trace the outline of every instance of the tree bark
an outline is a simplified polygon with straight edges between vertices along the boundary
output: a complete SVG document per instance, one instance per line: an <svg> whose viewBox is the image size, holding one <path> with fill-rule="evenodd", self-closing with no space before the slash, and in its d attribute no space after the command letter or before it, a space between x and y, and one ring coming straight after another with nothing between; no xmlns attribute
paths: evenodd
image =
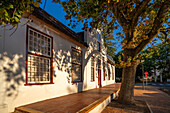
<svg viewBox="0 0 170 113"><path fill-rule="evenodd" d="M127 33L126 38L128 42L126 45L127 46L122 47L124 48L123 54L124 52L124 59L125 63L128 59L128 56L132 58L132 59L142 51L146 46L159 32L159 30L162 25L163 24L168 11L169 10L170 2L169 0L166 0L166 1L162 3L153 23L153 27L152 28L149 32L150 33L145 34L148 38L149 39L142 40L135 48L131 49L127 48L128 47L128 43L130 44L131 39L133 39L133 27L131 30L131 27L132 25L127 22L126 23L128 23L124 26L122 26L125 24L124 21L122 25L122 22L121 24L122 16L118 15L115 16L118 18L116 18L124 30L127 30ZM118 102L122 104L133 104L134 102L134 90L135 78L137 63L136 65L132 65L128 67L124 67L123 69L122 76L122 82L120 91L119 95L120 94L118 98ZM134 22L131 23L135 25L137 24L137 21L141 13L142 12L149 1L148 2L147 0L142 2L144 8L138 7L142 9L136 9L140 12L136 12L135 10L135 17L131 17L134 18ZM116 8L114 14L117 12ZM127 28L125 26L129 26L127 25L131 26ZM143 38L142 36L141 39ZM132 34L131 32L132 30Z"/></svg>
<svg viewBox="0 0 170 113"><path fill-rule="evenodd" d="M137 61L136 64L130 65L132 66L125 67L123 68L122 77L122 81L119 95L118 100L119 103L124 104L133 104L134 102L134 91L135 77L136 73ZM126 50L123 51L124 55L124 62L126 62L127 61L129 56L133 58L132 59L137 56L135 55L133 50L124 49Z"/></svg>
<svg viewBox="0 0 170 113"><path fill-rule="evenodd" d="M120 91L118 99L118 102L122 104L133 104L134 100L134 87L135 81L136 67L138 66L134 65L131 65L133 66L123 68L122 77L122 82Z"/></svg>

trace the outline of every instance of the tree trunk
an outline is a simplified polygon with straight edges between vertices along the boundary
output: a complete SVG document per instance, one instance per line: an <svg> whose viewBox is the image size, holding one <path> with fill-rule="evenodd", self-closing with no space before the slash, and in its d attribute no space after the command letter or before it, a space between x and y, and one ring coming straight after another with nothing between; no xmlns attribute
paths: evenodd
<svg viewBox="0 0 170 113"><path fill-rule="evenodd" d="M134 89L135 79L136 69L137 65L131 65L133 66L123 68L122 77L122 82L120 92L118 99L118 102L122 104L133 104L134 102Z"/></svg>

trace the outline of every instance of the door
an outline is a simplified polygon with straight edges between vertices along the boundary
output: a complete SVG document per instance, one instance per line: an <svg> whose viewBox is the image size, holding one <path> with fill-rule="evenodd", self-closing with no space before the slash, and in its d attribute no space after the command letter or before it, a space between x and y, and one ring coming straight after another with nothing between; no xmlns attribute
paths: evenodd
<svg viewBox="0 0 170 113"><path fill-rule="evenodd" d="M98 86L101 87L101 69L98 69Z"/></svg>
<svg viewBox="0 0 170 113"><path fill-rule="evenodd" d="M101 60L99 58L97 62L98 72L98 86L101 87Z"/></svg>

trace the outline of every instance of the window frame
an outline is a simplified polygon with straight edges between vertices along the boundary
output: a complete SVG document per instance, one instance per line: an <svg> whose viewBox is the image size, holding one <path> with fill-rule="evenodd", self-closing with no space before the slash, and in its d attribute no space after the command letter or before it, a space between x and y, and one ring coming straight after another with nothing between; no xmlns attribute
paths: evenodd
<svg viewBox="0 0 170 113"><path fill-rule="evenodd" d="M26 81L24 85L26 86L29 85L43 85L50 84L54 84L53 81L53 37L37 29L32 27L32 26L27 25L26 32ZM37 82L33 83L29 83L28 80L28 56L31 55L38 57L36 56L41 57L48 59L50 59L50 76L49 80L50 78L49 82L35 83ZM51 41L51 45L50 48L51 46L50 50L51 48L50 52L51 52L50 56L41 55L36 53L29 52L28 48L29 44L28 41L28 37L29 29L31 29L39 33L48 37L48 39L49 37Z"/></svg>
<svg viewBox="0 0 170 113"><path fill-rule="evenodd" d="M71 77L72 81L70 82L75 83L82 82L83 81L82 78L82 51L81 50L74 47L71 47L71 55L72 53L72 49L73 49L81 53L81 64L77 64L72 62L72 56L71 59ZM73 65L79 65L81 69L80 68L80 72L81 70L80 75L81 73L80 77L81 77L80 81L73 81Z"/></svg>
<svg viewBox="0 0 170 113"><path fill-rule="evenodd" d="M106 79L106 70L105 72L106 65L104 60L104 56L103 59L103 81L107 80Z"/></svg>
<svg viewBox="0 0 170 113"><path fill-rule="evenodd" d="M92 78L92 76L93 76L93 80L91 79L91 82L94 82L95 81L95 69L94 69L94 66L95 66L95 59L94 56L91 57L91 63L93 63L93 67L92 64L91 64L91 70L93 70L93 75L92 75L92 73L91 73L91 78ZM92 62L92 58L93 58L93 62ZM92 71L91 72L92 72Z"/></svg>
<svg viewBox="0 0 170 113"><path fill-rule="evenodd" d="M114 76L114 72L115 74L114 70L114 66L112 64L112 79L113 81L115 77Z"/></svg>
<svg viewBox="0 0 170 113"><path fill-rule="evenodd" d="M110 77L111 71L109 64L108 65L108 80L110 80L110 79L111 75Z"/></svg>

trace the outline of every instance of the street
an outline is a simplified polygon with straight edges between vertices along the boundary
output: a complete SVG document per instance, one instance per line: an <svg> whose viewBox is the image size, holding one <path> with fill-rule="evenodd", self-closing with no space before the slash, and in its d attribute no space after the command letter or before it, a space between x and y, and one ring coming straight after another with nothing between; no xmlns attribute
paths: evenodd
<svg viewBox="0 0 170 113"><path fill-rule="evenodd" d="M153 86L167 89L169 92L170 90L170 83L160 83L148 82L147 85L146 84L145 82L145 86L149 86ZM141 86L142 86L142 83L137 83L134 85Z"/></svg>

